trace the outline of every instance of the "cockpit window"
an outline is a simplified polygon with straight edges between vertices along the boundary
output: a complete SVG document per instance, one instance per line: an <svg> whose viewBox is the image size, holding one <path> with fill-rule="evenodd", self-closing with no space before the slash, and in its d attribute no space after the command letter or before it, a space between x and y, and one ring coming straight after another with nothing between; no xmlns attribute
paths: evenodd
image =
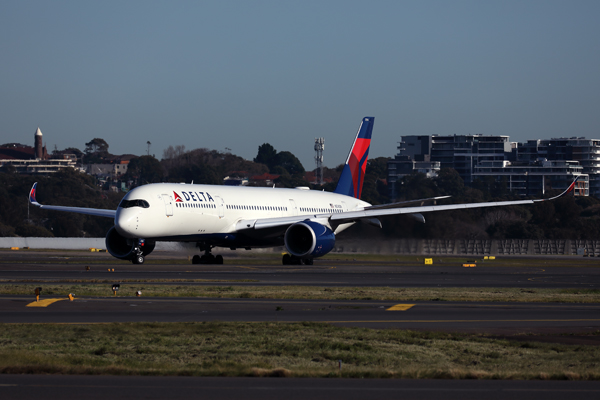
<svg viewBox="0 0 600 400"><path fill-rule="evenodd" d="M120 204L119 203L119 207L124 208L138 207L145 208L149 208L149 204L147 201L139 199L135 199L137 200L122 200Z"/></svg>

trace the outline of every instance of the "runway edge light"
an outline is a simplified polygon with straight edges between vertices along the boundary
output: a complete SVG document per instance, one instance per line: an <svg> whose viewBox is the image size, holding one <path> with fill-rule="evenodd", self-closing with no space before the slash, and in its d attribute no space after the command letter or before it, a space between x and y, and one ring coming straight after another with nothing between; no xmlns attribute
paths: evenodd
<svg viewBox="0 0 600 400"><path fill-rule="evenodd" d="M39 299L42 289L41 287L37 287L35 288L36 302L39 302Z"/></svg>
<svg viewBox="0 0 600 400"><path fill-rule="evenodd" d="M112 287L112 289L115 297L117 294L118 289L119 291L120 285L120 284L113 284Z"/></svg>

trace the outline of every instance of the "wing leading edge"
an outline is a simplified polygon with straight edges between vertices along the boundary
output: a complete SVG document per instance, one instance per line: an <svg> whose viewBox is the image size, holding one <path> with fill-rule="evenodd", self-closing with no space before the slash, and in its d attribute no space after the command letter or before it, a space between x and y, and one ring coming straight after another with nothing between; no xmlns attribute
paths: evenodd
<svg viewBox="0 0 600 400"><path fill-rule="evenodd" d="M34 205L43 209L60 211L76 213L97 216L105 217L114 218L116 214L116 210L101 209L87 208L75 207L59 206L55 206L43 205L37 202L36 197L36 193L37 181L32 187L29 196L29 202Z"/></svg>

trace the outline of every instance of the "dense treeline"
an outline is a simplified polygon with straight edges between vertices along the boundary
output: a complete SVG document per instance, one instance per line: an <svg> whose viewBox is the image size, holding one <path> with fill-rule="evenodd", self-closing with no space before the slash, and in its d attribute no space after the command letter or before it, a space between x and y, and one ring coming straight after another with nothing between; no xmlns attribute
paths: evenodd
<svg viewBox="0 0 600 400"><path fill-rule="evenodd" d="M521 206L484 208L467 210L456 210L423 214L426 220L424 224L412 218L403 216L387 218L383 221L382 234L387 237L402 238L445 239L575 239L600 240L600 201L592 197L575 197L568 195L554 201ZM443 169L437 178L429 179L422 174L415 174L405 177L402 182L401 197L398 201L440 196L453 196L448 200L439 201L439 204L516 200L521 199L510 193L502 182L486 181L475 182L474 187L467 187L454 169ZM546 197L557 195L560 191L546 193Z"/></svg>
<svg viewBox="0 0 600 400"><path fill-rule="evenodd" d="M540 238L553 239L587 239L600 240L600 201L592 197L578 198L568 196L555 201L524 206L425 213L426 224L405 216L382 218L383 230L360 224L348 231L347 236L365 237L365 228L369 237L405 238L522 239ZM42 203L72 206L115 209L123 194L100 189L94 177L71 170L48 176L27 176L15 174L9 167L0 168L0 236L22 236L103 237L112 224L112 219L41 210L28 204L27 195L34 181L39 181L38 200ZM321 187L313 185L303 179L304 169L296 157L289 152L278 152L267 143L259 147L258 156L251 162L233 154L204 149L186 151L183 146L171 147L165 151L161 161L149 155L131 159L125 179L136 185L158 182L191 182L209 184L221 184L225 176L248 176L275 173L281 177L275 183L281 187L309 186L314 189L333 191L343 166L332 169L326 168L323 175L333 181ZM505 184L493 180L479 181L468 188L455 170L443 169L437 178L431 179L420 173L407 176L401 181L398 201L420 199L438 196L452 196L444 203L462 203L519 199L508 191ZM386 183L387 171L387 157L369 159L363 187L362 198L372 204L383 204L389 202ZM94 139L86 149L86 156L100 158L107 153L107 145L100 139Z"/></svg>
<svg viewBox="0 0 600 400"><path fill-rule="evenodd" d="M39 203L107 209L115 209L123 194L102 191L97 185L93 177L71 170L64 170L49 176L29 176L12 173L0 172L0 236L12 236L47 237L51 236L64 237L100 237L104 236L113 223L112 219L60 212L42 210L28 204L28 194L34 182L39 182L37 197Z"/></svg>

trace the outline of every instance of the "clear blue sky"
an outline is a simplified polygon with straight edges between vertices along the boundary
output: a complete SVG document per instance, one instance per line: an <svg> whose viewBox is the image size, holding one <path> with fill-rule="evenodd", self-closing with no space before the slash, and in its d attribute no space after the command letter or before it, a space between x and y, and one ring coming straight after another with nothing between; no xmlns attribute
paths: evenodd
<svg viewBox="0 0 600 400"><path fill-rule="evenodd" d="M148 140L159 160L168 145L185 145L188 150L203 147L222 151L226 148L247 159L255 157L259 145L268 141L277 149L294 152L307 169L314 169L314 137L325 137L325 165L333 167L344 161L362 116L376 117L370 156L394 156L401 135L459 134L507 134L514 141L565 136L600 137L600 1L349 1L32 1L0 1L0 144L14 141L32 145L34 132L39 125L49 150L83 146L96 136L108 141L111 153L145 154Z"/></svg>

